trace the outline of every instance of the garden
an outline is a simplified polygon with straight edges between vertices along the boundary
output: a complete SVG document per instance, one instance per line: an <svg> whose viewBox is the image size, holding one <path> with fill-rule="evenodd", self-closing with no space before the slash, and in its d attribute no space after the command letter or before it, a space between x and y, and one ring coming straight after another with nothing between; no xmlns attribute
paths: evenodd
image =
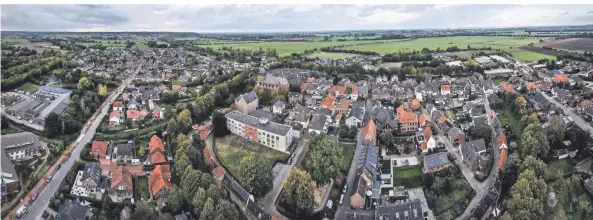
<svg viewBox="0 0 593 220"><path fill-rule="evenodd" d="M396 186L403 186L407 189L414 188L423 187L422 168L421 166L407 166L403 167L392 167L393 185Z"/></svg>

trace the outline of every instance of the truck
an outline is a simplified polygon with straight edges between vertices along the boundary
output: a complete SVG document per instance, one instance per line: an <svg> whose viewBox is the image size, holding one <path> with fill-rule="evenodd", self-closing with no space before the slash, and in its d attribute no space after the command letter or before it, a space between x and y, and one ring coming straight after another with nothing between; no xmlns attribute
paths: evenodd
<svg viewBox="0 0 593 220"><path fill-rule="evenodd" d="M16 212L16 217L19 218L23 216L27 211L27 206L25 205L23 205L19 207Z"/></svg>

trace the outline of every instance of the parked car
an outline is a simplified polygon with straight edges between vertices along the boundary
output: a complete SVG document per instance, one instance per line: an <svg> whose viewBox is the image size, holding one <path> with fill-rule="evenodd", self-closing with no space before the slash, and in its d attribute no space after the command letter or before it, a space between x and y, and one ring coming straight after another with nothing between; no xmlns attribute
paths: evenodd
<svg viewBox="0 0 593 220"><path fill-rule="evenodd" d="M339 203L340 205L343 204L344 196L344 194L342 194L340 198Z"/></svg>
<svg viewBox="0 0 593 220"><path fill-rule="evenodd" d="M346 193L348 186L346 183L343 189L343 193Z"/></svg>
<svg viewBox="0 0 593 220"><path fill-rule="evenodd" d="M37 191L32 197L32 201L35 201L37 198L39 193Z"/></svg>
<svg viewBox="0 0 593 220"><path fill-rule="evenodd" d="M60 169L62 165L63 164L59 164L56 166L56 170Z"/></svg>

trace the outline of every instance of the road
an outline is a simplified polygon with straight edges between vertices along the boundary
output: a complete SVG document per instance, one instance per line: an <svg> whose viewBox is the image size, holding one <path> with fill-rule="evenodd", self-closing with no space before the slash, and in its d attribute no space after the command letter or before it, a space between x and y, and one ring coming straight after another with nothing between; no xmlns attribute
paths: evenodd
<svg viewBox="0 0 593 220"><path fill-rule="evenodd" d="M559 107L565 112L563 113L570 116L574 119L574 123L584 130L590 132L590 134L593 134L593 127L590 126L589 123L584 120L578 115L574 113L571 109L567 107L563 104L559 103L554 99L553 98L548 96L545 92L540 91L541 94L547 99L558 107Z"/></svg>
<svg viewBox="0 0 593 220"><path fill-rule="evenodd" d="M50 182L46 185L33 203L29 205L29 209L25 215L20 218L24 219L41 219L41 216L49 204L51 198L55 193L69 170L73 165L75 160L79 159L81 152L85 145L92 140L96 132L97 127L99 126L104 116L109 113L110 104L122 93L125 88L135 77L141 67L139 67L137 71L133 74L116 90L105 101L102 106L101 111L93 121L82 129L81 134L77 140L77 143L70 156L62 165L60 169L56 171ZM29 203L29 197L39 190L45 183L43 178L23 200L19 206L16 207L14 211L21 205ZM56 165L63 160L58 160L52 167L44 177L46 177L55 169Z"/></svg>
<svg viewBox="0 0 593 220"><path fill-rule="evenodd" d="M299 142L294 152L295 156L292 160L290 164L280 164L283 166L275 177L273 184L273 188L262 200L264 211L270 215L278 217L282 219L289 219L277 211L276 206L277 200L280 194L284 182L287 178L290 172L300 159L304 156L303 150L310 140L306 137L303 137Z"/></svg>
<svg viewBox="0 0 593 220"><path fill-rule="evenodd" d="M350 210L349 208L350 200L350 196L353 195L354 191L356 188L354 184L356 175L358 160L362 146L362 129L359 129L357 135L357 142L355 152L349 169L346 178L347 191L344 196L343 205L338 204L337 210L335 214L335 219L339 220L346 219L347 214L346 212Z"/></svg>

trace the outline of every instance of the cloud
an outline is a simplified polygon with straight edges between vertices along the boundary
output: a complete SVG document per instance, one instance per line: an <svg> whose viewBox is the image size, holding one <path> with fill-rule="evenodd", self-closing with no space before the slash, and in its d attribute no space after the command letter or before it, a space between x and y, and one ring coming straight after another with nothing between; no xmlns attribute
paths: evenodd
<svg viewBox="0 0 593 220"><path fill-rule="evenodd" d="M180 31L205 32L302 31L381 29L455 28L474 27L495 27L540 25L585 24L593 23L589 16L593 11L593 6L588 5L416 5L330 5L3 5L0 10L2 30L55 31L94 30L119 31Z"/></svg>

